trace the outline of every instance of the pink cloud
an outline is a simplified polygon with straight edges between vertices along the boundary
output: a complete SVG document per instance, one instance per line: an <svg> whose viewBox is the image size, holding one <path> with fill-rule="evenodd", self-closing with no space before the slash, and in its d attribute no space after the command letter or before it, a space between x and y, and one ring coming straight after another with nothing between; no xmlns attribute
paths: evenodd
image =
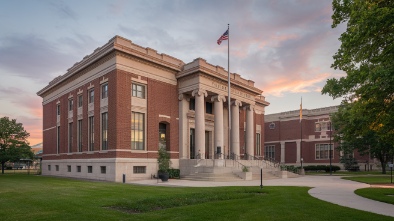
<svg viewBox="0 0 394 221"><path fill-rule="evenodd" d="M316 75L311 79L298 79L284 78L286 77L279 78L267 85L263 87L265 93L271 95L281 97L285 92L296 93L302 93L314 91L321 91L321 87L317 85L323 82L332 74L328 73L322 73L317 75Z"/></svg>

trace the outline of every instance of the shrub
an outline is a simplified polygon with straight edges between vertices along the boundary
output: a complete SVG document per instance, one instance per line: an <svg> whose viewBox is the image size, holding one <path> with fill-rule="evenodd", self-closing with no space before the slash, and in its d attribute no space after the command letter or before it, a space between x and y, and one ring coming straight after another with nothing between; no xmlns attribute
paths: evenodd
<svg viewBox="0 0 394 221"><path fill-rule="evenodd" d="M174 169L172 168L168 170L169 174L169 178L174 179L174 178L179 179L180 177L180 170L178 169Z"/></svg>
<svg viewBox="0 0 394 221"><path fill-rule="evenodd" d="M329 172L330 170L330 166L328 165L307 165L309 166L305 166L304 169L306 171L312 171L317 172L322 171ZM339 168L341 167L332 165L332 171L335 172L339 170L341 169Z"/></svg>

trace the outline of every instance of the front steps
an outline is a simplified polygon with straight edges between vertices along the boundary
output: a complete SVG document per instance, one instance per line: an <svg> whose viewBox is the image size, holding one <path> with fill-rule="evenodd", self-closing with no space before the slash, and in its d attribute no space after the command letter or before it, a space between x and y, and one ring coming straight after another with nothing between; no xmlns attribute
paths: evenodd
<svg viewBox="0 0 394 221"><path fill-rule="evenodd" d="M195 159L191 160L180 160L181 175L181 179L187 180L202 181L228 182L233 181L242 181L241 175L243 166L248 167L249 171L252 172L252 180L260 180L261 167L263 170L263 180L276 179L282 178L282 173L279 169L269 165L269 164L262 161L252 160L240 160L236 161L232 160L223 160L201 159Z"/></svg>

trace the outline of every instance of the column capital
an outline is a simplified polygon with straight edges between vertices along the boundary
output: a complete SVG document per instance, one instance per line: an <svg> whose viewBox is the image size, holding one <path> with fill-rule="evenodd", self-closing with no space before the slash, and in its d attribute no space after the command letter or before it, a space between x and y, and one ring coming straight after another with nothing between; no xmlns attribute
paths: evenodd
<svg viewBox="0 0 394 221"><path fill-rule="evenodd" d="M255 110L255 106L250 104L243 107L244 110L254 111Z"/></svg>
<svg viewBox="0 0 394 221"><path fill-rule="evenodd" d="M212 97L211 100L213 102L217 101L218 102L226 102L226 100L225 96L221 95L216 95Z"/></svg>
<svg viewBox="0 0 394 221"><path fill-rule="evenodd" d="M195 89L194 91L193 89L192 95L194 98L197 94L197 96L201 96L204 95L204 97L208 97L206 96L208 95L206 90L200 89Z"/></svg>
<svg viewBox="0 0 394 221"><path fill-rule="evenodd" d="M190 97L189 96L182 93L183 94L179 94L178 99L180 101L182 101L184 99L188 101L190 101Z"/></svg>
<svg viewBox="0 0 394 221"><path fill-rule="evenodd" d="M230 103L234 106L236 106L241 107L242 106L242 102L238 100L235 100Z"/></svg>

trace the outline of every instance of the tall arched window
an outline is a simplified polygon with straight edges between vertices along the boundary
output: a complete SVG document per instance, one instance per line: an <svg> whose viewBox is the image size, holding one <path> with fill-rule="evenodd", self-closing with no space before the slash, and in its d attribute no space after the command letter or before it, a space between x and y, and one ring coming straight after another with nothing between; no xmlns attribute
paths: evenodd
<svg viewBox="0 0 394 221"><path fill-rule="evenodd" d="M159 123L159 148L163 148L167 149L167 124L163 123Z"/></svg>

